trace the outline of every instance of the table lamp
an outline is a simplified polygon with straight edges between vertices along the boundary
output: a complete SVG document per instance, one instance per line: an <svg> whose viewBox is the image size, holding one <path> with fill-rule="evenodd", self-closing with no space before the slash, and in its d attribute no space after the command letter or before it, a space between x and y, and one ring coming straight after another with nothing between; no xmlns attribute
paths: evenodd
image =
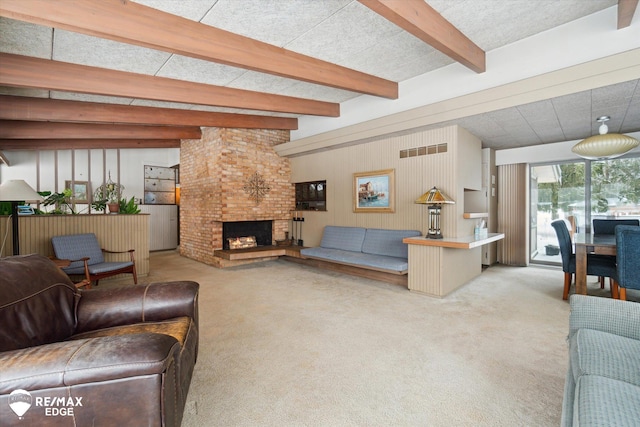
<svg viewBox="0 0 640 427"><path fill-rule="evenodd" d="M11 202L12 206L12 229L13 255L20 255L19 245L18 216L18 207L21 203L28 202L36 202L43 201L43 197L41 196L23 180L10 180L0 184L0 201L4 201Z"/></svg>
<svg viewBox="0 0 640 427"><path fill-rule="evenodd" d="M427 204L428 206L429 229L425 238L442 239L441 228L440 213L442 204L454 204L455 202L445 194L434 186L434 187L417 199L416 199L415 203L420 204Z"/></svg>

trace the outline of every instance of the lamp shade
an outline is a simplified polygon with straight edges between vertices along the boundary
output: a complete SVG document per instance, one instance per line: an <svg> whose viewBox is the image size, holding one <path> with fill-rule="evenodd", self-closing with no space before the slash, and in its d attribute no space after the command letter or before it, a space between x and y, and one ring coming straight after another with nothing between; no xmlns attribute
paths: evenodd
<svg viewBox="0 0 640 427"><path fill-rule="evenodd" d="M453 204L455 203L451 198L441 191L434 186L434 187L414 201L419 204Z"/></svg>
<svg viewBox="0 0 640 427"><path fill-rule="evenodd" d="M45 200L38 193L23 180L8 180L0 185L0 201L14 201L37 202Z"/></svg>
<svg viewBox="0 0 640 427"><path fill-rule="evenodd" d="M585 139L574 146L571 151L584 158L593 160L608 159L619 157L639 145L640 143L637 139L626 135L611 133L613 134L603 134L595 135Z"/></svg>

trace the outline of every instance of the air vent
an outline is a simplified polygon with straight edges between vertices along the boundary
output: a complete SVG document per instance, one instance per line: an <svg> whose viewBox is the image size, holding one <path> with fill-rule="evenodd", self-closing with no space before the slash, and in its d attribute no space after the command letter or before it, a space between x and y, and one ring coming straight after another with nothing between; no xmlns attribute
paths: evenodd
<svg viewBox="0 0 640 427"><path fill-rule="evenodd" d="M443 143L437 144L415 148L400 150L400 158L406 158L433 154L444 153L448 151L447 143Z"/></svg>

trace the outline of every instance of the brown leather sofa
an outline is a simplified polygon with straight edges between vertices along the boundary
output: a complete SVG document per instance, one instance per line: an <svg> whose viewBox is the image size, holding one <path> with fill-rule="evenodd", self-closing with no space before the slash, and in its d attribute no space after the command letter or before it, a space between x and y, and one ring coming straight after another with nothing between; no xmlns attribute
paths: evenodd
<svg viewBox="0 0 640 427"><path fill-rule="evenodd" d="M49 259L38 254L0 258L0 424L4 426L180 426L188 390L198 352L198 283L186 281L85 290L78 290L65 274Z"/></svg>

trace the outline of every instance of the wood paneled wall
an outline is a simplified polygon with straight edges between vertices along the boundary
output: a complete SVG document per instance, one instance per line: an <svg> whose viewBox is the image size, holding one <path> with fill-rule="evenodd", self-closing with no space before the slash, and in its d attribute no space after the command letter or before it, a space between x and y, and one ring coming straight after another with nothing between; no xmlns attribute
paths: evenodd
<svg viewBox="0 0 640 427"><path fill-rule="evenodd" d="M18 225L19 233L20 254L38 253L47 256L54 256L51 244L51 237L59 235L78 234L91 232L95 233L102 248L114 251L124 251L135 248L136 267L138 276L146 276L149 272L149 215L145 214L131 215L120 214L116 215L81 215L38 215L20 216ZM11 223L8 216L0 216L0 240L7 236L4 249L0 256L10 256L13 252ZM105 258L109 261L127 261L129 256L128 254L106 254Z"/></svg>
<svg viewBox="0 0 640 427"><path fill-rule="evenodd" d="M305 246L314 246L320 243L324 225L334 225L392 229L414 229L427 232L427 206L413 203L417 198L435 185L455 200L456 204L442 206L442 231L445 236L452 237L472 234L476 220L464 219L464 188L481 189L481 144L479 140L457 125L434 130L418 131L410 134L386 137L372 142L291 158L292 182L327 180L327 212L304 211L303 236ZM353 213L353 173L379 170L395 168L395 213ZM400 150L432 146L447 143L447 152L400 158Z"/></svg>
<svg viewBox="0 0 640 427"><path fill-rule="evenodd" d="M529 262L529 234L528 226L529 222L528 193L528 164L513 164L498 166L498 178L500 184L498 188L498 232L505 233L505 239L498 243L498 262L509 265L520 266L527 266Z"/></svg>

